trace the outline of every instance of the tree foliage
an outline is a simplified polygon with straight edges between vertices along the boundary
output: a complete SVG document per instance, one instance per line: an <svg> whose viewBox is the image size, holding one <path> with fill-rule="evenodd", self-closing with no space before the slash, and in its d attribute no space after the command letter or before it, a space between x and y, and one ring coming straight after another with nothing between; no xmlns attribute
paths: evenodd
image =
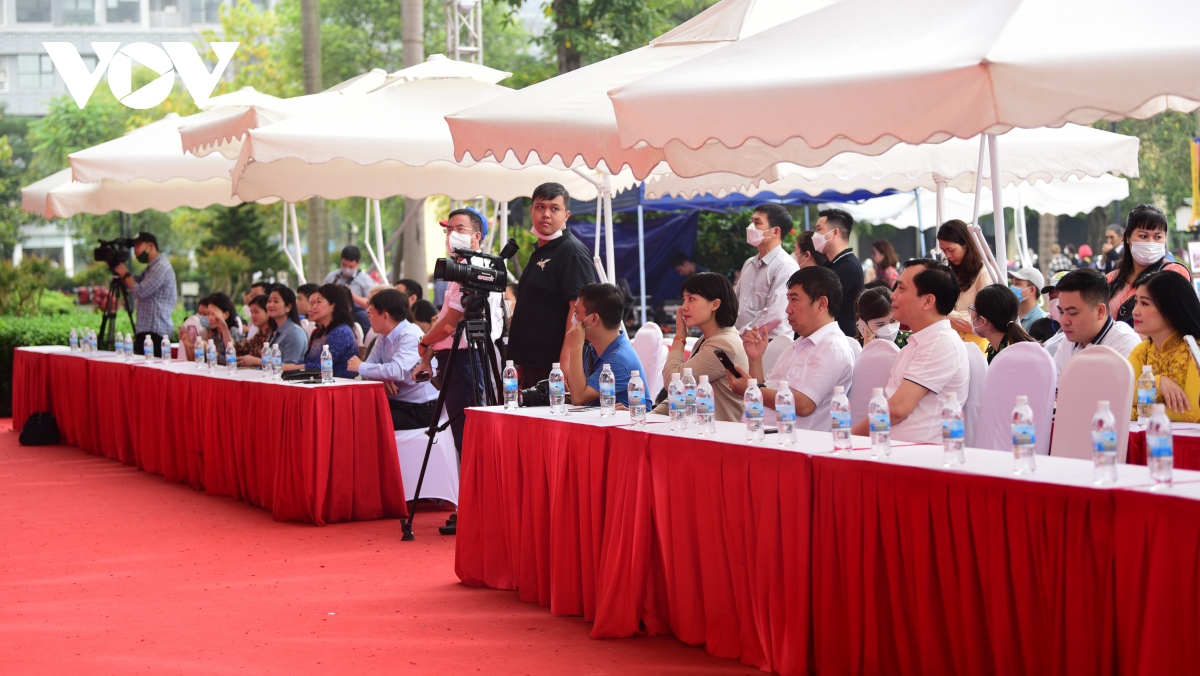
<svg viewBox="0 0 1200 676"><path fill-rule="evenodd" d="M217 245L201 254L198 261L201 271L205 273L210 282L212 290L232 294L234 290L247 272L251 269L250 259L239 249L221 245Z"/></svg>

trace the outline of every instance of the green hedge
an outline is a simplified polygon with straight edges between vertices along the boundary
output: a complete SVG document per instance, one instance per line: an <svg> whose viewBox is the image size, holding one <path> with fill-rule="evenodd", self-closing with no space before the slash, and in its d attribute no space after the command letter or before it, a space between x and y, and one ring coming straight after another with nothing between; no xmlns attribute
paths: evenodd
<svg viewBox="0 0 1200 676"><path fill-rule="evenodd" d="M103 315L90 311L78 310L70 313L50 316L30 317L0 316L0 417L11 417L12 411L13 351L18 347L42 345L68 345L70 329L86 327L99 330ZM123 311L117 318L116 330L126 334L132 329L127 316ZM188 314L181 307L173 312L173 323L179 326Z"/></svg>

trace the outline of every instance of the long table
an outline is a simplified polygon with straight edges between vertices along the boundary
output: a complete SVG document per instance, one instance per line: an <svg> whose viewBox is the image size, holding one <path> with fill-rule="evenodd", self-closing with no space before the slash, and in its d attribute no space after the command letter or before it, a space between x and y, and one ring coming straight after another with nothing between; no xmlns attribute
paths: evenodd
<svg viewBox="0 0 1200 676"><path fill-rule="evenodd" d="M596 411L549 417L545 409L508 411L494 408L468 411L462 465L456 572L466 585L516 590L521 599L592 621L594 639L668 632L713 654L779 673L1030 673L1045 674L1184 673L1200 659L1200 473L1178 470L1173 489L1153 490L1146 467L1121 465L1116 487L1095 488L1090 462L1039 455L1032 477L1014 477L1008 453L967 449L964 469L944 470L940 446L896 443L891 458L871 460L867 438L856 438L850 455L833 455L830 434L802 432L796 447L746 443L741 424L719 424L715 438L672 432L660 421L638 430L628 427L628 413L604 420Z"/></svg>
<svg viewBox="0 0 1200 676"><path fill-rule="evenodd" d="M32 412L49 411L55 414L63 442L213 494L232 497L269 510L277 520L318 524L407 516L396 444L382 384L338 379L333 385L296 385L266 378L260 371L245 369L232 373L200 371L193 363L177 361L165 366L137 358L128 362L109 352L72 353L63 348L20 348L14 353L13 426L18 432Z"/></svg>

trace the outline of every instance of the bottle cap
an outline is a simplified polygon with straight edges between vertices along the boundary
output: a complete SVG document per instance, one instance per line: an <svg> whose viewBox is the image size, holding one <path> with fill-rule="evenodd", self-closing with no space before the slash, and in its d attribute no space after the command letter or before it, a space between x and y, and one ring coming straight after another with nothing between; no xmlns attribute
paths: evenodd
<svg viewBox="0 0 1200 676"><path fill-rule="evenodd" d="M688 367L687 367L685 368L684 369L684 374L687 375L692 373L692 368Z"/></svg>
<svg viewBox="0 0 1200 676"><path fill-rule="evenodd" d="M559 369L560 367L560 363L556 362L552 364L552 369Z"/></svg>
<svg viewBox="0 0 1200 676"><path fill-rule="evenodd" d="M1152 366L1150 365L1143 365L1142 368L1142 373L1152 373Z"/></svg>
<svg viewBox="0 0 1200 676"><path fill-rule="evenodd" d="M1025 395L1018 395L1016 398L1016 406L1028 405L1028 397Z"/></svg>
<svg viewBox="0 0 1200 676"><path fill-rule="evenodd" d="M1110 402L1107 400L1099 400L1098 403L1099 408L1106 409L1110 408Z"/></svg>
<svg viewBox="0 0 1200 676"><path fill-rule="evenodd" d="M748 387L756 387L757 385L757 381L755 378L751 378L747 380L748 384Z"/></svg>
<svg viewBox="0 0 1200 676"><path fill-rule="evenodd" d="M640 376L640 372L637 370L631 370L631 377L635 377Z"/></svg>
<svg viewBox="0 0 1200 676"><path fill-rule="evenodd" d="M703 384L708 384L709 380L709 376L705 374L699 377L699 382Z"/></svg>
<svg viewBox="0 0 1200 676"><path fill-rule="evenodd" d="M672 374L672 381L676 380L680 380L682 376L681 375L681 374L677 372Z"/></svg>
<svg viewBox="0 0 1200 676"><path fill-rule="evenodd" d="M883 395L884 389L885 388L880 387L877 387L873 388L873 396L879 396Z"/></svg>
<svg viewBox="0 0 1200 676"><path fill-rule="evenodd" d="M784 380L777 381L777 390L785 390L789 389L788 386L788 381Z"/></svg>
<svg viewBox="0 0 1200 676"><path fill-rule="evenodd" d="M507 360L506 362L506 366L510 367L514 366L514 361L512 360Z"/></svg>
<svg viewBox="0 0 1200 676"><path fill-rule="evenodd" d="M834 389L834 394L843 394L844 392L844 387L842 386L835 386Z"/></svg>

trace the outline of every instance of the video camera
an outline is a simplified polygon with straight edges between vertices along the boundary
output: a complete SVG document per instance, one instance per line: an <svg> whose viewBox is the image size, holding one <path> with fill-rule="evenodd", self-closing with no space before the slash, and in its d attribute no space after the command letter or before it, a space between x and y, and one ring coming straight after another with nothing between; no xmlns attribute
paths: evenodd
<svg viewBox="0 0 1200 676"><path fill-rule="evenodd" d="M475 259L482 259L489 263L487 267L475 265L469 262L463 263L444 258L436 259L434 270L434 279L438 281L457 282L465 289L484 293L495 292L503 293L507 285L507 270L505 264L507 260L512 258L519 248L515 240L510 238L499 255L484 253L468 249L455 249L454 254L468 261Z"/></svg>
<svg viewBox="0 0 1200 676"><path fill-rule="evenodd" d="M99 240L99 246L94 249L94 261L106 263L110 269L115 269L117 265L128 262L131 257L131 251L135 241L131 238L117 238L113 240Z"/></svg>

